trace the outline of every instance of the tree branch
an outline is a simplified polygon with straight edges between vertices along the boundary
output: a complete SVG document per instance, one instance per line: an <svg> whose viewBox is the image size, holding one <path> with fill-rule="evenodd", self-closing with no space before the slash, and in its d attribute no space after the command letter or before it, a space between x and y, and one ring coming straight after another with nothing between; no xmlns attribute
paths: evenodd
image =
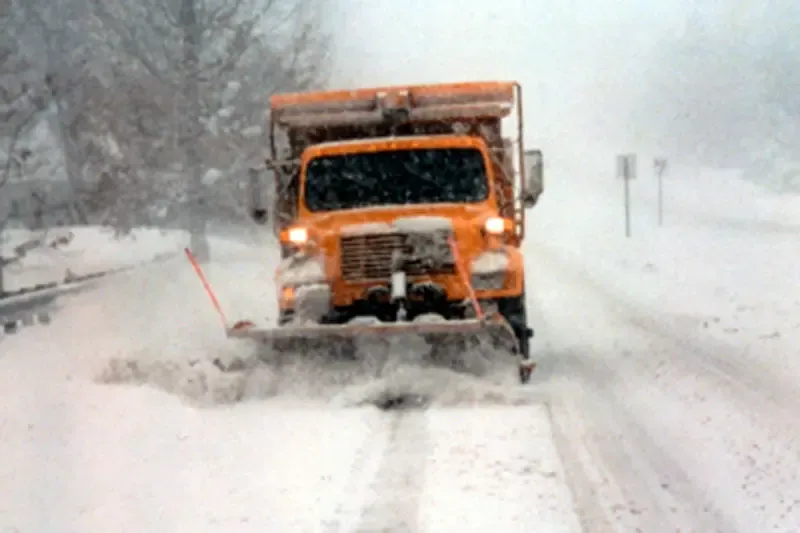
<svg viewBox="0 0 800 533"><path fill-rule="evenodd" d="M9 145L7 151L7 155L2 174L0 176L0 187L3 187L9 180L12 167L15 161L19 167L19 163L16 159L14 154L16 150L16 146L23 131L30 124L37 112L33 111L27 114L24 119L17 124L11 132Z"/></svg>
<svg viewBox="0 0 800 533"><path fill-rule="evenodd" d="M132 58L145 68L150 75L166 86L173 86L154 62L148 56L138 40L132 35L118 19L117 17L113 16L107 8L105 0L90 0L92 9L95 15L100 19L104 26L110 29L120 40L126 50L126 55Z"/></svg>

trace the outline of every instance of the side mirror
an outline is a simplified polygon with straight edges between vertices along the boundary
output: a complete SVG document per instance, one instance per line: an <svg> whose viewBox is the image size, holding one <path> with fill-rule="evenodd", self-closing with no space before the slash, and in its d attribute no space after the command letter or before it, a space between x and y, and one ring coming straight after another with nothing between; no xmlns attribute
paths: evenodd
<svg viewBox="0 0 800 533"><path fill-rule="evenodd" d="M268 210L266 204L266 200L262 184L262 176L258 169L252 168L248 170L247 198L248 196L248 211L250 216L253 221L260 225L265 225L268 221Z"/></svg>
<svg viewBox="0 0 800 533"><path fill-rule="evenodd" d="M521 199L524 207L529 208L534 207L543 191L543 156L541 151L537 149L532 150L526 150L524 154L525 158L525 163L530 165L526 173L524 186Z"/></svg>

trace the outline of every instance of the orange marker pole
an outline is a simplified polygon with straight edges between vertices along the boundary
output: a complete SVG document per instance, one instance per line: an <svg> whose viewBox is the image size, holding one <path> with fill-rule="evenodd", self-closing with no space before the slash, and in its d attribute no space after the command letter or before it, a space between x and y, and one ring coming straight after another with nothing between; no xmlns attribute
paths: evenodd
<svg viewBox="0 0 800 533"><path fill-rule="evenodd" d="M454 240L452 236L448 236L448 242L456 264L456 269L461 277L461 281L467 289L471 300L476 317L480 320L484 320L484 314L483 310L479 304L475 293L467 274Z"/></svg>
<svg viewBox="0 0 800 533"><path fill-rule="evenodd" d="M228 330L228 321L210 285L194 255L192 253L188 247L184 249L187 257L201 281L207 294L220 317L224 328Z"/></svg>

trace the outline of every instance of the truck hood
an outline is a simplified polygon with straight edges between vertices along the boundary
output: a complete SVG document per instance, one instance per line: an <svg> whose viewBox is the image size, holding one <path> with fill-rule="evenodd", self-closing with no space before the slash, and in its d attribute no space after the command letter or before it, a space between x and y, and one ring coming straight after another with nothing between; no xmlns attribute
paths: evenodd
<svg viewBox="0 0 800 533"><path fill-rule="evenodd" d="M315 215L304 220L309 230L324 238L325 234L342 235L373 234L378 233L411 231L418 232L432 231L451 228L457 233L473 227L479 231L486 219L496 214L488 213L484 205L477 206L458 204L424 204L411 206L399 206L388 208L368 208L353 210L331 212Z"/></svg>
<svg viewBox="0 0 800 533"><path fill-rule="evenodd" d="M340 236L369 235L385 233L422 233L450 229L455 234L458 248L464 252L481 247L482 236L481 231L487 218L499 216L485 205L443 204L426 204L422 205L371 208L332 212L315 215L304 220L310 236L328 250L336 249Z"/></svg>

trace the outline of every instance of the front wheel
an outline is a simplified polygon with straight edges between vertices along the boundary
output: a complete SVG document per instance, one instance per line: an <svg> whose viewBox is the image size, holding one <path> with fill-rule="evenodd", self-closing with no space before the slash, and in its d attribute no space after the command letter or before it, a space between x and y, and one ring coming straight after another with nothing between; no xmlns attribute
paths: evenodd
<svg viewBox="0 0 800 533"><path fill-rule="evenodd" d="M520 382L524 384L529 382L531 374L535 365L532 362L530 356L530 339L534 336L534 331L529 327L527 317L525 291L519 295L513 297L501 298L497 300L498 312L502 315L512 328L518 343L518 352L516 355L520 356L519 374Z"/></svg>

